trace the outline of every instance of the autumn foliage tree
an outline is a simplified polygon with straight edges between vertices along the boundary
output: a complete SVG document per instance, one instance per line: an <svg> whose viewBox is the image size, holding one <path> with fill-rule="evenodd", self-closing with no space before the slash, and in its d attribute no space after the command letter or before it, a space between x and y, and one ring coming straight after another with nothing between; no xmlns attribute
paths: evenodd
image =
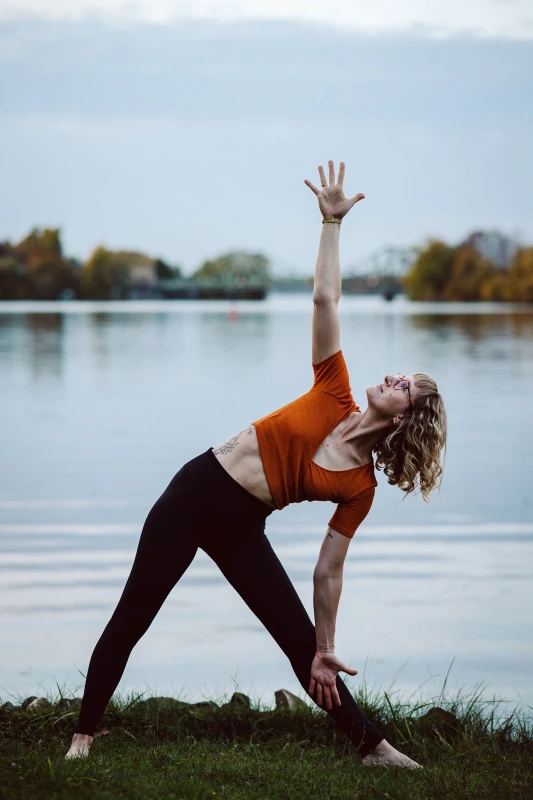
<svg viewBox="0 0 533 800"><path fill-rule="evenodd" d="M85 297L92 299L119 299L127 296L127 292L130 285L130 270L127 261L121 254L111 251L100 245L93 252L87 261L83 264L82 273L82 290Z"/></svg>
<svg viewBox="0 0 533 800"><path fill-rule="evenodd" d="M57 299L68 291L72 297L79 294L79 276L76 264L73 260L65 258L63 254L59 229L43 229L35 228L16 245L6 241L0 245L0 297L6 299Z"/></svg>
<svg viewBox="0 0 533 800"><path fill-rule="evenodd" d="M469 237L466 243L454 247L438 240L432 240L423 248L418 248L416 260L403 278L403 285L410 300L422 301L461 301L472 302L482 300L488 301L533 302L533 248L524 248L516 249L512 258L505 266L497 265L475 247L472 241L474 237Z"/></svg>
<svg viewBox="0 0 533 800"><path fill-rule="evenodd" d="M450 301L462 301L471 302L480 300L482 287L485 282L492 278L495 272L495 267L476 250L472 247L460 246L454 250L450 273L442 293L442 299Z"/></svg>
<svg viewBox="0 0 533 800"><path fill-rule="evenodd" d="M519 249L516 253L509 271L510 295L511 301L528 302L533 302L533 247Z"/></svg>
<svg viewBox="0 0 533 800"><path fill-rule="evenodd" d="M434 301L444 299L444 292L452 272L455 249L438 240L431 240L425 248L417 248L417 257L411 268L404 277L403 282L404 287L410 299L418 301Z"/></svg>
<svg viewBox="0 0 533 800"><path fill-rule="evenodd" d="M262 286L268 284L270 263L267 257L259 253L248 253L244 251L232 251L212 260L205 261L193 275L193 279L201 283L214 283L231 286L258 285Z"/></svg>
<svg viewBox="0 0 533 800"><path fill-rule="evenodd" d="M525 302L533 303L533 248L519 248L515 254L508 272L500 271L484 284L481 295L482 299L490 301Z"/></svg>

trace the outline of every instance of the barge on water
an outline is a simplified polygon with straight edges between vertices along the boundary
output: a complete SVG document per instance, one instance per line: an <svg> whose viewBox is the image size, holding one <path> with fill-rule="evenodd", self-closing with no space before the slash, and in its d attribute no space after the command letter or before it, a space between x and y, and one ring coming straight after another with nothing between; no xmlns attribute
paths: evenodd
<svg viewBox="0 0 533 800"><path fill-rule="evenodd" d="M162 288L162 292L161 296L165 299L169 299L236 300L264 300L268 293L267 287L260 287L246 286L240 287L232 286L201 284L191 284L176 286Z"/></svg>
<svg viewBox="0 0 533 800"><path fill-rule="evenodd" d="M132 286L129 293L130 299L176 299L209 300L264 300L269 292L269 287L265 285L236 284L216 282L199 282L181 279L177 280L162 281L156 286Z"/></svg>

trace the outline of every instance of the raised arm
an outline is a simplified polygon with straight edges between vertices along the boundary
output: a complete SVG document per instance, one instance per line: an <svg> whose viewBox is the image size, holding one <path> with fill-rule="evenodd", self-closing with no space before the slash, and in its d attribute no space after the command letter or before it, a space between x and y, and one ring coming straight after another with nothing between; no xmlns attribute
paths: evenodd
<svg viewBox="0 0 533 800"><path fill-rule="evenodd" d="M314 279L313 301L314 305L312 344L312 362L316 364L332 355L340 349L340 331L337 306L341 293L341 282L339 249L340 229L342 220L355 203L365 197L360 193L352 198L345 198L343 191L343 185L345 170L344 162L340 162L338 177L336 182L334 164L332 160L328 161L329 172L329 185L326 181L323 166L318 167L322 187L319 191L308 179L304 181L317 197L323 221Z"/></svg>
<svg viewBox="0 0 533 800"><path fill-rule="evenodd" d="M313 299L312 344L312 363L317 364L340 350L340 327L337 307L341 292L341 282L339 252L340 225L332 223L325 223L322 227L318 255L316 264Z"/></svg>

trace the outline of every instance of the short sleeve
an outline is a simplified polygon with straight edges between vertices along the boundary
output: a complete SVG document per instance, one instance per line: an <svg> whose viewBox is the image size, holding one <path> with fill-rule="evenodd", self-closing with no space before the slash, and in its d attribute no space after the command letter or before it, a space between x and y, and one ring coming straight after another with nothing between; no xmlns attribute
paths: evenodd
<svg viewBox="0 0 533 800"><path fill-rule="evenodd" d="M338 504L335 512L329 522L329 526L338 532L350 538L354 536L356 530L368 514L372 505L375 493L375 487L371 486L363 491L347 502Z"/></svg>
<svg viewBox="0 0 533 800"><path fill-rule="evenodd" d="M314 382L312 390L322 391L332 395L340 399L353 401L349 379L348 371L342 351L342 349L320 362L312 365L314 372Z"/></svg>

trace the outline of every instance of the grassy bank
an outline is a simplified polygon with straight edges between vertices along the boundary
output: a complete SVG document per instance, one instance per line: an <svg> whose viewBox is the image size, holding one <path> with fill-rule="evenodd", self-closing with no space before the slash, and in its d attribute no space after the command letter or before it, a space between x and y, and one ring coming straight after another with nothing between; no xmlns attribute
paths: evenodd
<svg viewBox="0 0 533 800"><path fill-rule="evenodd" d="M442 692L437 696L405 705L382 690L372 697L364 687L354 694L364 711L377 725L390 743L423 765L424 770L363 766L352 745L336 729L329 717L315 706L305 704L294 708L267 708L263 703L250 703L244 694L195 704L171 698L119 697L108 708L102 724L110 733L95 739L89 759L65 761L79 702L61 692L34 706L20 698L0 707L0 796L9 800L51 798L126 798L162 800L229 798L340 799L387 798L414 800L432 798L516 799L533 797L533 721L520 709L502 717L502 701L483 699L480 688L447 699Z"/></svg>

